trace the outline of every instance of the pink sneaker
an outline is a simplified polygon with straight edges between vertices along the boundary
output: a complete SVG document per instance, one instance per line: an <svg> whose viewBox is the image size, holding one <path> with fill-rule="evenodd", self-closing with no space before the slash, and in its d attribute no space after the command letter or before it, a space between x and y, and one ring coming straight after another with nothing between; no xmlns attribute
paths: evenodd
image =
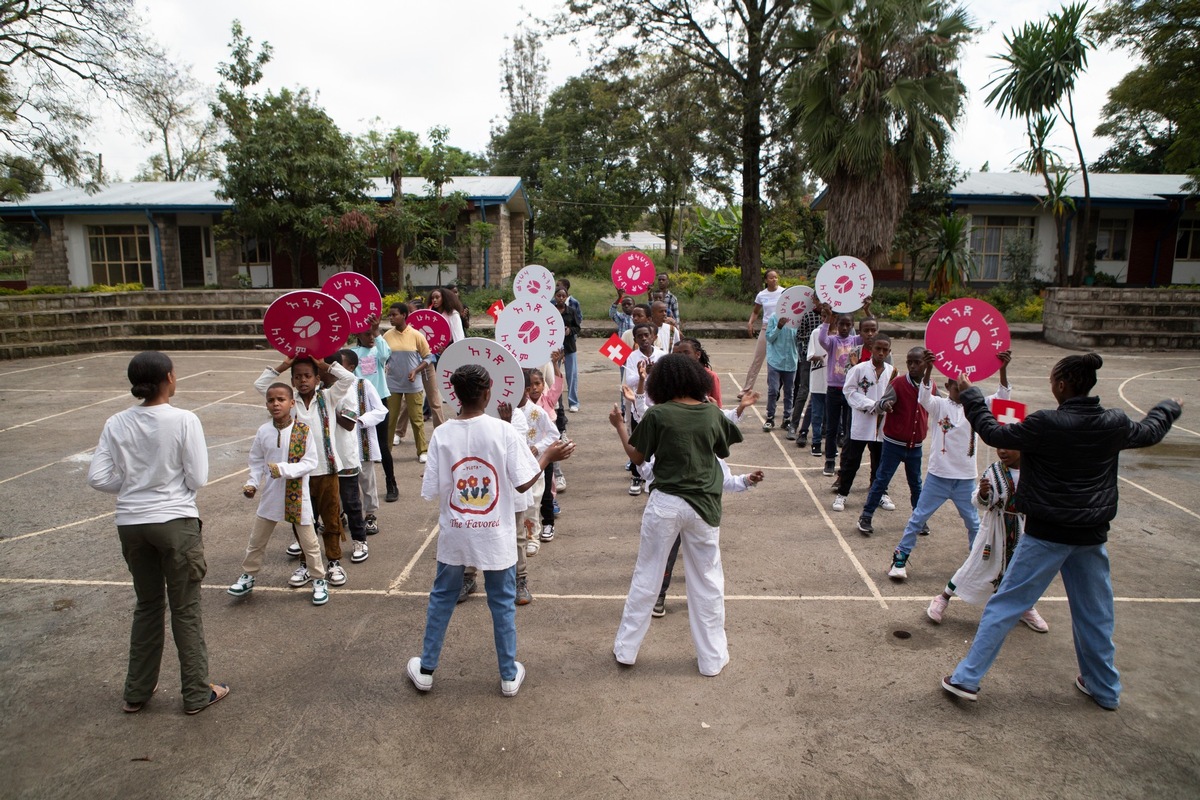
<svg viewBox="0 0 1200 800"><path fill-rule="evenodd" d="M1048 625L1035 608L1031 608L1022 614L1020 620L1030 628L1035 631L1041 633L1046 633L1049 629Z"/></svg>
<svg viewBox="0 0 1200 800"><path fill-rule="evenodd" d="M947 608L949 600L943 595L939 594L931 601L926 613L929 618L936 623L941 623L943 618L943 614Z"/></svg>

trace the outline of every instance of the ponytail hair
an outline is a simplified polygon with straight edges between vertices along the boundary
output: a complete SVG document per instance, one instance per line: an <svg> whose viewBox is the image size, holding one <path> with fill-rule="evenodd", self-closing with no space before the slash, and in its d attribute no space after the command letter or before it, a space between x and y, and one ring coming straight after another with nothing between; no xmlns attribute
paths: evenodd
<svg viewBox="0 0 1200 800"><path fill-rule="evenodd" d="M156 351L145 351L133 357L128 365L127 376L131 386L130 391L133 396L142 400L151 400L159 395L161 385L168 380L168 376L173 370L173 364L170 358L163 353Z"/></svg>
<svg viewBox="0 0 1200 800"><path fill-rule="evenodd" d="M1063 381L1069 389L1073 396L1086 396L1095 386L1098 379L1097 372L1102 366L1103 362L1101 356L1093 351L1080 355L1068 356L1056 363L1051 373L1051 381Z"/></svg>

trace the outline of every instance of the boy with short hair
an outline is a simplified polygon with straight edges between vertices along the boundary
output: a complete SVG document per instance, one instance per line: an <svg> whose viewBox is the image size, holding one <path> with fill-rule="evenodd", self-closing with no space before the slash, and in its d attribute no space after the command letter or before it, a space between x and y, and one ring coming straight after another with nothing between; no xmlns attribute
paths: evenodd
<svg viewBox="0 0 1200 800"><path fill-rule="evenodd" d="M333 443L336 427L336 410L353 385L355 378L339 364L316 360L306 355L286 359L276 368L267 367L255 382L255 388L264 395L284 370L290 370L292 386L297 396L293 411L295 417L313 430L317 451L317 465L309 475L308 484L316 514L325 522L322 537L328 564L326 568L329 585L340 586L346 582L346 576L341 564L341 541L345 536L341 521L340 490L337 473L346 467ZM310 564L303 560L288 582L294 587L303 586L311 580ZM328 388L321 388L322 374L331 375L335 382Z"/></svg>
<svg viewBox="0 0 1200 800"><path fill-rule="evenodd" d="M358 366L354 371L358 377L367 381L374 387L378 396L383 403L384 419L374 430L378 439L379 461L382 465L386 483L385 502L398 502L399 494L394 472L394 465L391 453L391 440L385 438L388 432L388 413L386 401L390 394L386 378L386 366L390 357L391 351L386 341L380 333L379 320L371 318L368 330L356 335L356 345L348 348L357 356Z"/></svg>
<svg viewBox="0 0 1200 800"><path fill-rule="evenodd" d="M318 465L318 446L313 432L308 425L292 418L295 405L293 388L281 382L273 382L266 389L266 406L272 419L259 428L249 454L249 475L242 493L249 499L259 493L259 506L242 565L243 573L227 590L230 595L239 597L249 594L254 588L256 575L261 568L263 553L278 522L288 522L293 525L314 577L312 603L323 606L328 600L326 573L320 547L313 525L309 487L309 475Z"/></svg>
<svg viewBox="0 0 1200 800"><path fill-rule="evenodd" d="M878 334L873 344L871 360L854 366L847 372L845 382L846 400L852 411L850 438L842 453L837 494L832 506L834 511L844 511L846 499L852 486L864 449L870 453L870 475L873 483L876 475L881 447L881 432L884 415L892 406L884 401L883 396L894 374L894 369L886 360L890 352L890 338Z"/></svg>
<svg viewBox="0 0 1200 800"><path fill-rule="evenodd" d="M783 427L790 430L792 413L792 392L798 361L798 353L794 336L787 327L788 319L773 312L765 322L766 348L766 358L768 369L768 391L766 415L763 431L768 432L774 429L776 405L781 391L783 395Z"/></svg>

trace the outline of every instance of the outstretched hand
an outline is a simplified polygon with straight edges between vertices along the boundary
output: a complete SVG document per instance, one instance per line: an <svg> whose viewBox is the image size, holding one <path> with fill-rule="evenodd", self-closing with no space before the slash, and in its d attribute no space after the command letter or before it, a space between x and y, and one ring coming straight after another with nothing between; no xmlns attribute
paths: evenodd
<svg viewBox="0 0 1200 800"><path fill-rule="evenodd" d="M745 478L748 483L752 485L756 485L765 479L765 473L761 470L757 470L753 472L746 474Z"/></svg>
<svg viewBox="0 0 1200 800"><path fill-rule="evenodd" d="M546 453L550 461L554 462L566 460L573 454L576 446L573 441L560 439L556 441L547 448Z"/></svg>
<svg viewBox="0 0 1200 800"><path fill-rule="evenodd" d="M614 404L608 415L609 423L615 428L619 430L624 424L624 419L617 404Z"/></svg>

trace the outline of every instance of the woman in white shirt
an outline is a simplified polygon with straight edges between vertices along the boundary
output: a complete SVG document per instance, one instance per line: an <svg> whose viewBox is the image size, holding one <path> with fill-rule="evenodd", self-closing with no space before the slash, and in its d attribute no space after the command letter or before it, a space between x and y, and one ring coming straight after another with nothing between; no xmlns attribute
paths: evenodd
<svg viewBox="0 0 1200 800"><path fill-rule="evenodd" d="M446 289L435 288L430 293L428 304L428 308L438 312L444 316L450 326L452 338L452 343L462 340L465 336L462 319L463 306L457 295L453 292Z"/></svg>
<svg viewBox="0 0 1200 800"><path fill-rule="evenodd" d="M148 351L133 357L127 371L132 394L144 402L107 419L87 474L90 487L117 495L116 521L124 557L132 576L137 602L133 620L123 711L138 713L157 689L164 639L164 612L170 605L172 631L180 663L184 712L194 715L229 693L228 685L210 683L201 615L200 590L206 569L196 495L208 478L207 448L201 423L194 413L170 406L177 387L172 361L163 353Z"/></svg>
<svg viewBox="0 0 1200 800"><path fill-rule="evenodd" d="M769 269L764 276L766 287L756 295L747 326L748 335L753 338L755 334L754 328L756 319L760 318L765 321L774 313L784 289L779 286L778 272ZM759 332L754 354L743 385L742 393L752 390L766 356L765 324Z"/></svg>

